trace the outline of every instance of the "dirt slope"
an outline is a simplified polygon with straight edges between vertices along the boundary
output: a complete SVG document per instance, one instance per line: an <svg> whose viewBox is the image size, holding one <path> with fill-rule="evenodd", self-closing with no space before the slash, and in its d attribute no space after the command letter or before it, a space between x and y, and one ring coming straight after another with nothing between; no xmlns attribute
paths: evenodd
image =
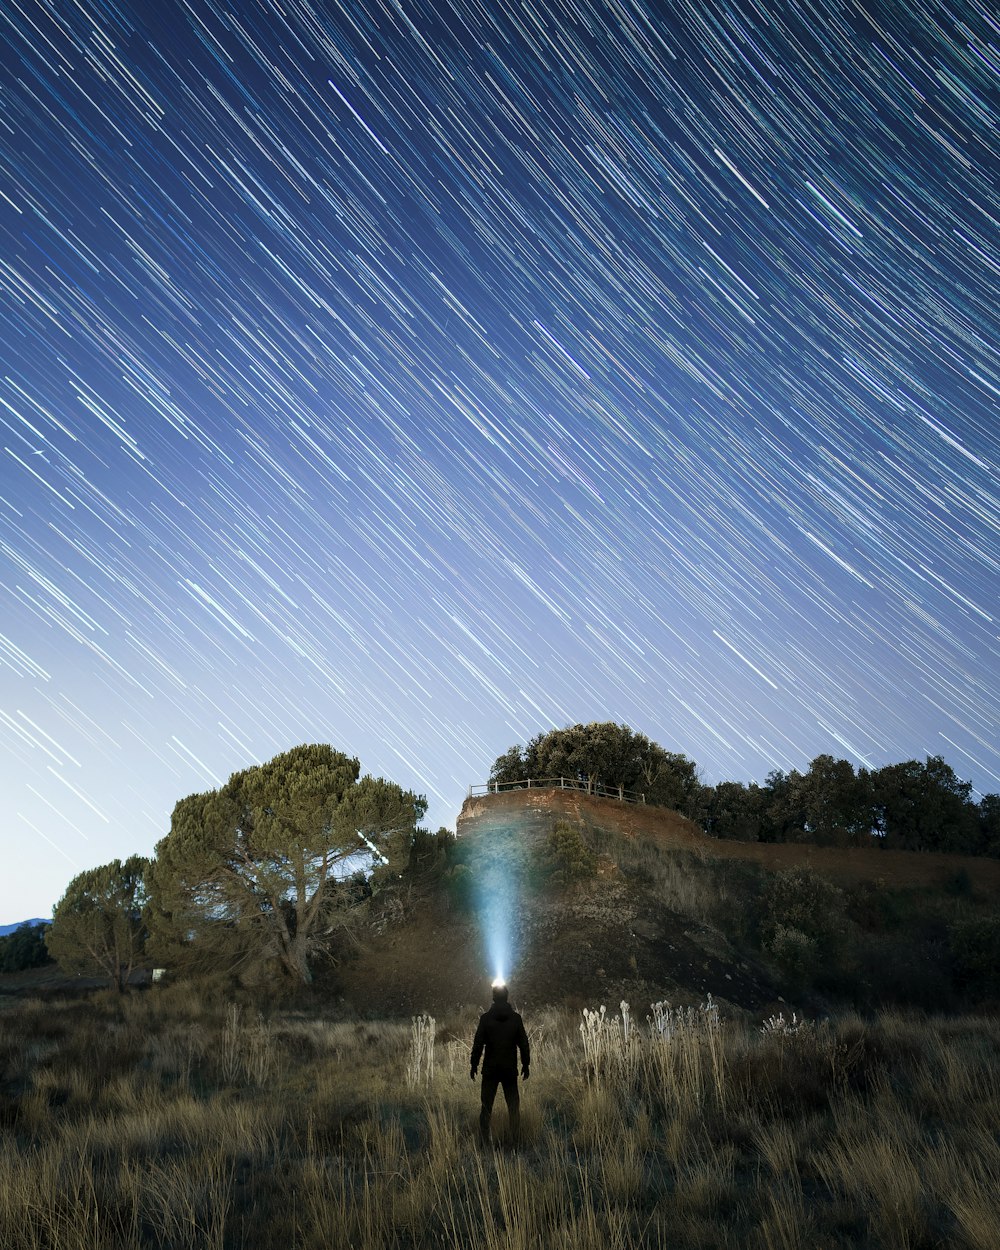
<svg viewBox="0 0 1000 1250"><path fill-rule="evenodd" d="M672 912L651 892L620 873L610 854L601 856L597 878L582 888L523 892L512 904L511 926L518 946L510 979L518 1005L527 1008L557 1002L575 1006L617 1005L622 996L644 1013L653 1001L693 1004L703 1002L707 994L755 1014L777 1003L777 990L765 968L739 957L720 933ZM441 894L414 895L381 934L370 935L362 952L342 969L343 996L363 1014L410 1014L425 1010L438 1014L456 1006L486 1002L492 972L477 918L449 912ZM629 839L648 829L650 812L581 794L537 790L467 801L456 825L459 841L487 845L511 837L528 846L543 844L558 816ZM677 813L661 811L654 822L657 833L677 848L693 849L701 835Z"/></svg>
<svg viewBox="0 0 1000 1250"><path fill-rule="evenodd" d="M965 868L977 893L1000 897L1000 862L953 855L730 842L707 837L694 824L675 812L588 796L580 791L520 790L466 800L457 822L458 839L468 846L490 847L512 838L528 847L542 845L557 819L567 819L604 847L596 880L577 890L524 891L513 905L512 926L519 944L510 978L519 1004L531 1007L555 1001L575 1006L616 1005L623 996L640 1012L655 1000L697 1004L709 993L729 1007L761 1017L781 1001L773 971L764 961L737 952L722 931L690 920L699 910L666 905L662 885L645 887L633 872L619 872L616 860L630 846L683 851L705 860L751 860L772 871L803 865L843 885L869 881L892 887L939 887ZM389 917L382 933L371 934L358 956L341 970L341 989L347 1001L364 1014L405 1015L425 1010L438 1014L458 1006L486 1002L491 971L477 917L450 910L441 891L414 891L400 900L398 913ZM677 856L678 889L683 892L686 856ZM732 898L734 928L740 897Z"/></svg>

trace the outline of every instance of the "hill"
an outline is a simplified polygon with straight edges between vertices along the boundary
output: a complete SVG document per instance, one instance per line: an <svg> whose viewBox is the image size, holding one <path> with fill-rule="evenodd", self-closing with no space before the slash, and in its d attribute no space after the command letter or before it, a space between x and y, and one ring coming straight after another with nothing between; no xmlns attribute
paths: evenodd
<svg viewBox="0 0 1000 1250"><path fill-rule="evenodd" d="M857 987L840 987L860 1005L893 997L883 978L899 975L901 1001L914 1001L909 984L926 980L928 998L937 993L937 971L923 964L923 943L941 953L945 930L939 902L954 903L946 891L963 879L983 907L1000 899L1000 862L964 856L789 844L753 844L712 839L677 812L589 796L582 791L526 789L467 799L457 820L456 856L476 876L484 862L506 855L536 863L557 820L568 822L598 858L595 878L571 889L552 882L526 884L505 903L516 949L508 975L518 1004L616 1005L622 997L643 1010L651 1001L702 1002L708 993L728 1007L760 1017L793 999L816 1010L827 1006L822 996L760 950L761 897L774 873L803 868L843 889L846 911L834 927L841 947L849 929L853 945L839 976L857 978ZM401 1015L484 1002L493 968L479 910L458 903L440 880L408 882L386 898L363 947L340 971L340 991L364 1015Z"/></svg>
<svg viewBox="0 0 1000 1250"><path fill-rule="evenodd" d="M843 886L879 882L892 887L940 887L964 869L975 881L977 890L1000 898L1000 860L953 854L886 850L881 848L833 848L801 843L752 843L713 838L705 834L695 823L668 809L588 796L584 791L519 789L466 800L458 820L460 831L467 836L485 832L499 821L519 819L527 829L538 825L542 813L550 828L553 819L563 818L593 829L601 829L632 842L648 839L660 847L686 851L714 859L751 861L772 872L804 866Z"/></svg>
<svg viewBox="0 0 1000 1250"><path fill-rule="evenodd" d="M622 997L646 1006L652 1001L703 1002L707 994L755 1014L777 1003L780 988L763 964L738 952L697 901L697 888L685 878L684 857L708 840L684 817L663 809L641 809L578 793L533 790L467 800L457 820L457 850L476 876L480 857L506 853L531 859L543 852L556 819L570 820L598 855L594 880L570 889L555 884L527 885L507 901L514 950L509 975L515 1000L522 1006L560 1003L577 1007L603 1001L615 1006ZM480 914L457 905L439 885L422 888L411 886L394 898L363 950L342 969L342 991L347 1000L374 1015L441 1011L486 999L493 969ZM649 829L667 853L666 870L676 888L666 891L659 875L636 871Z"/></svg>
<svg viewBox="0 0 1000 1250"><path fill-rule="evenodd" d="M504 967L520 1007L616 1005L624 998L642 1013L654 1002L701 1004L709 994L731 1012L759 1019L793 1004L819 1015L838 1003L865 1010L892 1005L953 1012L997 997L1000 861L958 855L727 841L712 838L675 811L591 796L582 791L532 788L467 799L452 843L431 839L408 871L372 898L364 924L335 939L342 955L336 968L316 966L319 995L338 997L344 1011L366 1018L403 1017L426 1011L436 1016L487 1001L495 964L489 929L505 931L512 949ZM545 864L555 823L561 822L595 860L591 878L569 885ZM100 982L68 977L52 966L0 977L0 992L83 991ZM800 897L774 897L780 873L811 871ZM258 986L274 992L273 969L260 968ZM500 903L485 924L489 897Z"/></svg>
<svg viewBox="0 0 1000 1250"><path fill-rule="evenodd" d="M32 919L5 925L0 925L0 937L8 936L19 928L25 925L38 926L36 925L49 924L52 918L34 918Z"/></svg>

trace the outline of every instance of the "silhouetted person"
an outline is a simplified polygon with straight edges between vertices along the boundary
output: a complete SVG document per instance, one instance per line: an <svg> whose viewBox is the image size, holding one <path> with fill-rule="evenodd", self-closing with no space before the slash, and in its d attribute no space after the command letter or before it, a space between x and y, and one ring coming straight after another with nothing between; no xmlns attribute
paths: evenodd
<svg viewBox="0 0 1000 1250"><path fill-rule="evenodd" d="M517 1060L520 1051L523 1079L529 1079L530 1049L522 1018L509 1004L507 986L495 985L492 992L493 1004L480 1018L472 1047L470 1077L475 1080L480 1060L483 1056L481 1092L480 1137L485 1144L489 1142L492 1110L498 1086L502 1084L514 1141L518 1140L520 1123Z"/></svg>

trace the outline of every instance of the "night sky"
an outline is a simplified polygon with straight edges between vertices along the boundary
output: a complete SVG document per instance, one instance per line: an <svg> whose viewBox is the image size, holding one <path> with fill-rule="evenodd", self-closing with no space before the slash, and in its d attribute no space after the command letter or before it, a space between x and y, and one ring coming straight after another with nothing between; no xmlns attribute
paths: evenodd
<svg viewBox="0 0 1000 1250"><path fill-rule="evenodd" d="M1000 21L977 4L593 3L362 2L9 0L0 10L0 830L4 845L0 923L48 913L74 872L151 847L167 832L173 803L300 742L326 741L429 799L428 826L452 823L467 789L511 743L578 721L618 719L701 764L705 781L758 780L827 752L868 767L941 753L980 793L999 790L1000 391L998 289Z"/></svg>

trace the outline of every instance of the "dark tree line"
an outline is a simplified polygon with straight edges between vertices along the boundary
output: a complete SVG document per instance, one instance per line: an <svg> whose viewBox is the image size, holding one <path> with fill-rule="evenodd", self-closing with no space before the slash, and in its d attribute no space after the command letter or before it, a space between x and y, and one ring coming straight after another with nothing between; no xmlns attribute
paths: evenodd
<svg viewBox="0 0 1000 1250"><path fill-rule="evenodd" d="M877 845L892 849L1000 856L1000 795L989 794L978 803L971 799L971 783L961 780L940 755L888 765L878 769L854 768L851 762L820 754L805 771L772 771L762 785L726 781L710 789L702 827L716 837L765 842L799 842L852 847Z"/></svg>
<svg viewBox="0 0 1000 1250"><path fill-rule="evenodd" d="M45 938L48 926L44 924L34 924L26 922L15 929L12 933L0 937L0 972L6 973L22 971L38 967L52 961L46 947Z"/></svg>

